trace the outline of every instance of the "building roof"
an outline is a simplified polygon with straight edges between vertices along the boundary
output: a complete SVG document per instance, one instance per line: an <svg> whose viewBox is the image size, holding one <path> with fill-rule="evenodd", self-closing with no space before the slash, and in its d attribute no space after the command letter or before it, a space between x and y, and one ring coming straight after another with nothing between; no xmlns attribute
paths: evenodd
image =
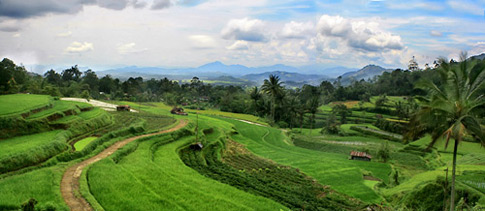
<svg viewBox="0 0 485 211"><path fill-rule="evenodd" d="M350 154L351 156L362 157L366 157L370 159L373 157L365 152L353 151L351 151Z"/></svg>

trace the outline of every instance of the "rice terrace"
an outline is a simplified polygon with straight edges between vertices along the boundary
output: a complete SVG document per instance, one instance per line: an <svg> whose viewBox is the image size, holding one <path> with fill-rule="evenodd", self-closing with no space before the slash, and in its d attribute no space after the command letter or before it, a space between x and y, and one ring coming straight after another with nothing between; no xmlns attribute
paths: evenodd
<svg viewBox="0 0 485 211"><path fill-rule="evenodd" d="M210 210L316 210L397 211L485 210L485 37L484 18L485 2L479 0L443 1L422 0L403 3L388 0L376 1L245 1L111 0L81 1L30 1L0 0L0 196L0 211L45 211Z"/></svg>

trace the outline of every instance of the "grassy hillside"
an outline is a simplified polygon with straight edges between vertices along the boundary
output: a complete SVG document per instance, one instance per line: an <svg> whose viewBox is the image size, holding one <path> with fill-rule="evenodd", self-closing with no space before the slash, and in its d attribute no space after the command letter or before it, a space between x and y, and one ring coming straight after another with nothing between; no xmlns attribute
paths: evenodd
<svg viewBox="0 0 485 211"><path fill-rule="evenodd" d="M21 94L20 94L15 94L11 95L0 95L0 116L26 113L32 110L40 108L46 106L48 106L51 100L51 97L46 95Z"/></svg>
<svg viewBox="0 0 485 211"><path fill-rule="evenodd" d="M89 170L88 174L90 190L99 203L107 210L229 210L248 210L259 209L264 210L287 209L281 205L264 198L252 195L225 184L220 183L203 176L183 163L179 158L178 151L181 147L193 141L191 137L174 140L168 135L137 143L133 143L125 149L135 148L134 152L125 156L121 154L115 156L111 159L106 159L93 165Z"/></svg>

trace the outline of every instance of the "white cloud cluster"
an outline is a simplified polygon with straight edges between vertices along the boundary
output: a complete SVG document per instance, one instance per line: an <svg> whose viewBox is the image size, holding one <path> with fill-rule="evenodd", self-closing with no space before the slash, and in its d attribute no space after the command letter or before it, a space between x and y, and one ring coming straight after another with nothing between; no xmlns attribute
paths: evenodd
<svg viewBox="0 0 485 211"><path fill-rule="evenodd" d="M366 52L373 52L391 50L401 50L404 46L399 35L394 35L379 28L379 24L372 22L352 21L339 16L334 16L322 15L317 24L317 29L318 35L328 39L338 39L354 49Z"/></svg>
<svg viewBox="0 0 485 211"><path fill-rule="evenodd" d="M442 37L443 34L441 34L443 33L435 30L431 30L433 31L430 31L430 35L434 37Z"/></svg>
<svg viewBox="0 0 485 211"><path fill-rule="evenodd" d="M285 24L281 32L281 36L287 38L305 38L305 37L314 35L315 33L314 27L315 27L313 23L309 22L298 22L292 21L290 22Z"/></svg>
<svg viewBox="0 0 485 211"><path fill-rule="evenodd" d="M247 50L249 49L248 42L243 40L238 40L231 45L226 47L226 49L231 50Z"/></svg>
<svg viewBox="0 0 485 211"><path fill-rule="evenodd" d="M74 41L76 42L72 42L70 46L67 47L65 51L69 53L80 53L94 50L93 43L85 42L81 43L81 42Z"/></svg>
<svg viewBox="0 0 485 211"><path fill-rule="evenodd" d="M72 33L71 31L66 31L68 32L62 32L57 34L57 37L69 37L73 34Z"/></svg>
<svg viewBox="0 0 485 211"><path fill-rule="evenodd" d="M241 40L253 42L260 42L268 40L265 35L264 31L265 24L260 19L254 19L244 18L242 19L233 19L229 21L225 27L221 32L222 38L230 40Z"/></svg>
<svg viewBox="0 0 485 211"><path fill-rule="evenodd" d="M152 5L151 8L152 9L154 10L167 8L173 5L173 2L170 0L154 0Z"/></svg>
<svg viewBox="0 0 485 211"><path fill-rule="evenodd" d="M117 49L119 54L126 55L124 54L129 54L140 53L145 51L148 49L142 49L136 48L136 43L132 42L133 43L130 43L119 45Z"/></svg>
<svg viewBox="0 0 485 211"><path fill-rule="evenodd" d="M216 42L215 41L211 36L205 35L192 35L188 37L191 41L194 48L199 49L206 49L213 48L216 46Z"/></svg>

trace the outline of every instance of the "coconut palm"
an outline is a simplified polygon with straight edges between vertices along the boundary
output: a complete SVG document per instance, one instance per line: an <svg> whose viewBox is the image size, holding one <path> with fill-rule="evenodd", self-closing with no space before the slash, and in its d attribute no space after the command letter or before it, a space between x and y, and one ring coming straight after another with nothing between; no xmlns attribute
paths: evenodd
<svg viewBox="0 0 485 211"><path fill-rule="evenodd" d="M275 118L276 100L283 94L283 90L284 91L282 86L283 82L280 82L280 78L278 76L271 74L269 77L269 79L265 79L263 84L261 88L261 90L270 95L272 104L271 107L271 115L273 119L275 122Z"/></svg>
<svg viewBox="0 0 485 211"><path fill-rule="evenodd" d="M312 96L307 102L307 107L310 114L311 112L310 126L311 124L310 131L310 136L312 131L313 130L315 118L315 114L318 112L318 108L320 105L320 100L319 96Z"/></svg>
<svg viewBox="0 0 485 211"><path fill-rule="evenodd" d="M461 58L461 63L450 64L443 59L439 60L440 66L437 70L441 79L441 87L428 80L420 81L415 87L427 92L427 96L419 96L419 99L422 103L422 107L412 119L411 125L415 128L410 132L414 134L416 130L422 130L431 134L432 139L428 147L429 148L435 144L440 137L445 138L445 150L452 138L454 142L452 176L452 184L450 210L454 210L456 157L459 143L465 136L472 137L480 141L482 145L485 145L485 139L484 134L476 115L485 104L485 98L484 94L485 84L485 62L480 62L472 65L471 62L466 60L466 53L462 53Z"/></svg>
<svg viewBox="0 0 485 211"><path fill-rule="evenodd" d="M256 116L258 113L258 102L262 97L260 90L256 86L252 89L251 89L250 93L250 97L254 102L254 106Z"/></svg>

